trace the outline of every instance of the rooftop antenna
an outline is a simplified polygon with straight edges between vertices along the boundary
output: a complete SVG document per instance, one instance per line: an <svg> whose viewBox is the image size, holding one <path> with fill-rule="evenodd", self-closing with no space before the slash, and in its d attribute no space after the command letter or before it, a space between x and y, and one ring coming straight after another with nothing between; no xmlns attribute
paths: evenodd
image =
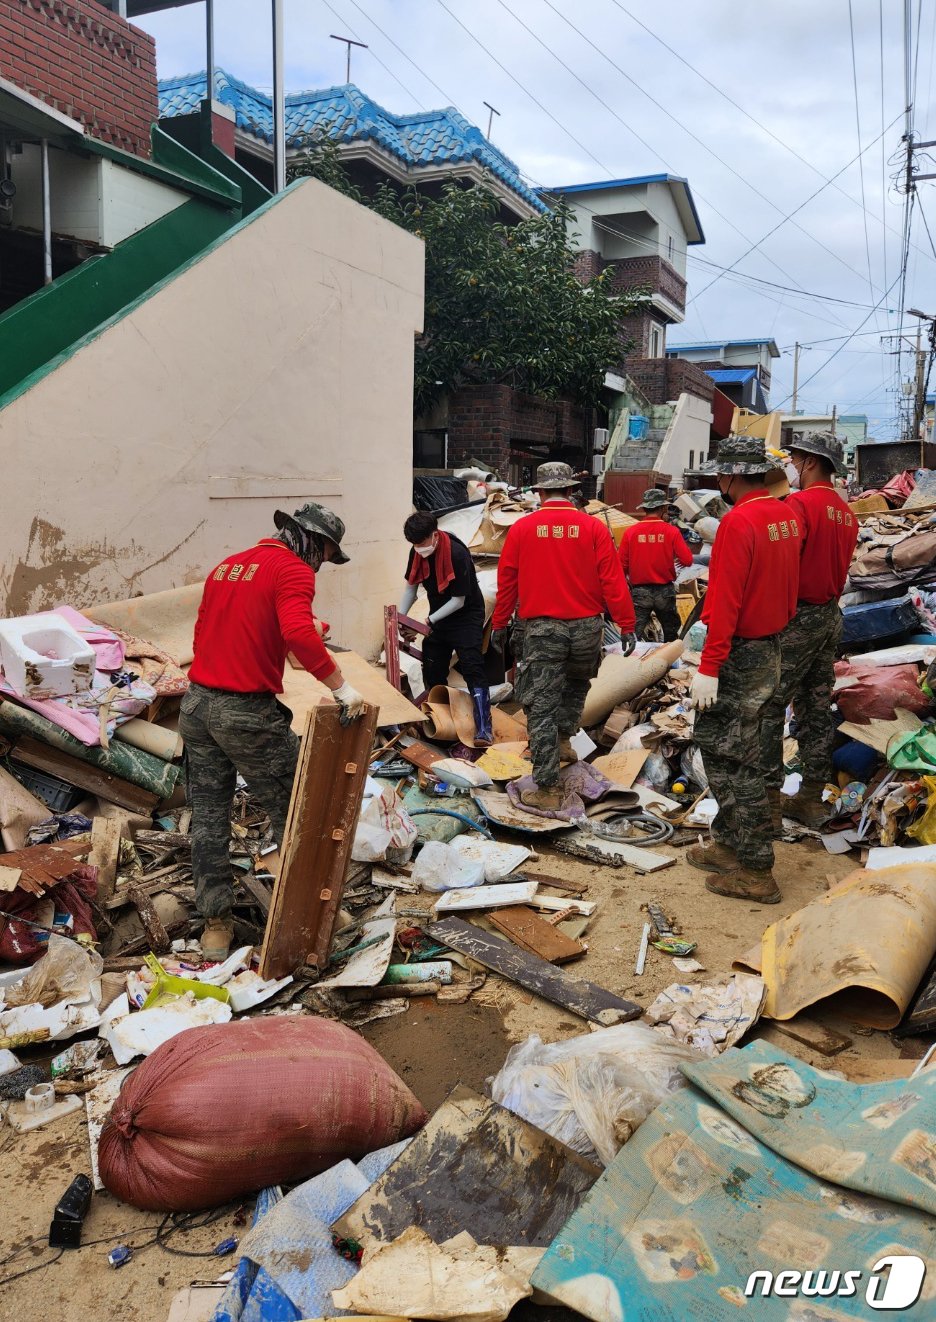
<svg viewBox="0 0 936 1322"><path fill-rule="evenodd" d="M365 49L369 48L367 44L359 41L334 34L330 34L330 38L346 44L346 84L350 84L351 56L351 47L356 46Z"/></svg>
<svg viewBox="0 0 936 1322"><path fill-rule="evenodd" d="M483 101L483 105L489 110L489 118L486 136L489 141L491 140L491 133L493 121L493 118L496 114L499 118L501 113L487 101Z"/></svg>

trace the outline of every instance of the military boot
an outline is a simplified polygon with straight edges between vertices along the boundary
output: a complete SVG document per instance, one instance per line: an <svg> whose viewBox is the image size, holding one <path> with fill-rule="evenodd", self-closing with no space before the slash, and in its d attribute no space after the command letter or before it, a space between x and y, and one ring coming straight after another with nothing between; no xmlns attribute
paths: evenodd
<svg viewBox="0 0 936 1322"><path fill-rule="evenodd" d="M817 781L808 781L804 779L796 798L788 799L786 810L788 816L808 827L818 829L832 816L831 807L821 799L826 783Z"/></svg>
<svg viewBox="0 0 936 1322"><path fill-rule="evenodd" d="M732 872L706 880L706 889L717 895L760 903L773 904L781 902L782 895L771 870L759 870L748 868L742 865Z"/></svg>
<svg viewBox="0 0 936 1322"><path fill-rule="evenodd" d="M712 873L724 874L738 869L739 861L734 850L713 840L709 840L691 847L687 850L686 861L695 868Z"/></svg>
<svg viewBox="0 0 936 1322"><path fill-rule="evenodd" d="M556 812L561 808L563 797L560 787L556 785L547 787L537 787L531 790L522 791L520 795L521 801L525 806L548 812Z"/></svg>
<svg viewBox="0 0 936 1322"><path fill-rule="evenodd" d="M235 932L231 918L214 917L207 920L200 940L203 958L207 962L223 962L228 956Z"/></svg>
<svg viewBox="0 0 936 1322"><path fill-rule="evenodd" d="M559 755L560 765L570 765L579 761L578 756L573 748L569 737L562 737L559 742Z"/></svg>

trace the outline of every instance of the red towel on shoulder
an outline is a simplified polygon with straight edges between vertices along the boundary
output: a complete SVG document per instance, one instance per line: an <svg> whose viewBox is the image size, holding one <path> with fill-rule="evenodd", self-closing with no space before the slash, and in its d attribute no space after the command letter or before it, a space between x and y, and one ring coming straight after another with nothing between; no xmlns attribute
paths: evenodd
<svg viewBox="0 0 936 1322"><path fill-rule="evenodd" d="M430 562L434 559L438 591L442 594L455 577L452 561L451 540L447 533L439 531L436 549L431 557L420 556L413 551L413 563L407 580L410 585L417 586L429 578Z"/></svg>

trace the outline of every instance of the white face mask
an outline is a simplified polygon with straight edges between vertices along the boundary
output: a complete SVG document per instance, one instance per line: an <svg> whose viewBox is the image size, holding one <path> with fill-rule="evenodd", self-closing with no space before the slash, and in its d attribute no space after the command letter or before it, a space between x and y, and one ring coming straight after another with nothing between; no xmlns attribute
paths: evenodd
<svg viewBox="0 0 936 1322"><path fill-rule="evenodd" d="M416 554L424 558L430 557L434 552L436 548L434 539L430 544L423 546L414 546L413 548Z"/></svg>
<svg viewBox="0 0 936 1322"><path fill-rule="evenodd" d="M792 490L798 490L800 487L800 474L798 470L791 462L787 462L784 466L784 471L790 486Z"/></svg>

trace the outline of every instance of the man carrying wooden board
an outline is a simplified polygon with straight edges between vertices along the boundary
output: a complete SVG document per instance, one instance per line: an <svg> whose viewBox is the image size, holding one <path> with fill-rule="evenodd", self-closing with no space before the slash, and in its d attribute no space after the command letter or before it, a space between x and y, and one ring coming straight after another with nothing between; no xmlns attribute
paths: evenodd
<svg viewBox="0 0 936 1322"><path fill-rule="evenodd" d="M192 809L192 865L198 911L206 921L201 941L204 958L219 961L227 957L233 937L232 909L234 898L229 850L231 808L239 772L268 814L276 841L282 843L300 742L291 728L292 713L276 696L283 691L283 674L288 652L329 689L342 710L342 721L358 718L364 710L364 697L346 682L323 642L324 627L313 615L316 575L324 563L343 564L349 560L340 545L346 529L340 517L319 504L306 504L290 515L278 510L274 517L278 533L247 550L226 557L208 574L195 628L194 657L189 674L191 685L182 702L179 728L185 745L189 803Z"/></svg>

